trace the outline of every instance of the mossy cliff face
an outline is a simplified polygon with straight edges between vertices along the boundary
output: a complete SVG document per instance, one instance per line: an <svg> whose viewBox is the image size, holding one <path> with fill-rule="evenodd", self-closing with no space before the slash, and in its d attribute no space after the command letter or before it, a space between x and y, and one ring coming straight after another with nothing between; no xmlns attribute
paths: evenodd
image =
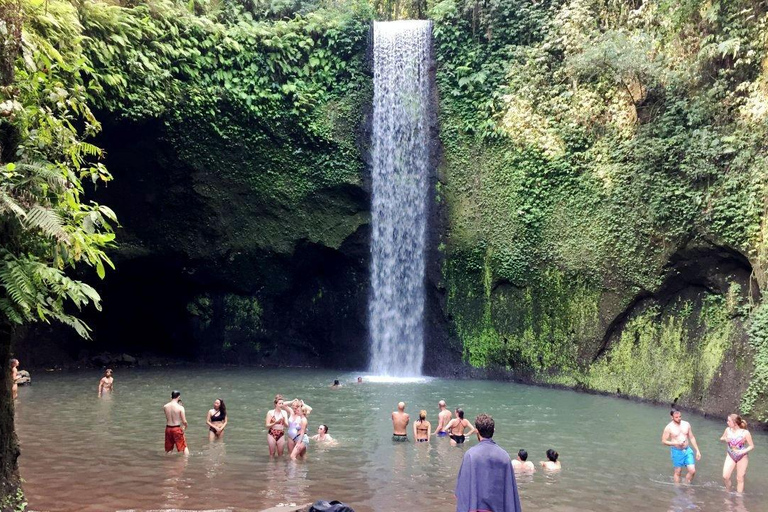
<svg viewBox="0 0 768 512"><path fill-rule="evenodd" d="M618 2L575 0L485 2L445 0L426 2L433 25L440 144L433 186L426 371L435 374L498 375L678 404L714 413L740 411L764 422L768 417L768 317L762 293L768 283L768 161L768 60L765 5L744 1ZM372 94L368 64L369 22L375 15L400 14L402 4L360 1L298 4L292 12L250 14L231 1L214 5L139 1L126 8L92 1L77 6L91 67L87 86L105 124L102 140L115 181L98 196L117 211L122 226L116 271L102 286L104 313L91 317L97 347L167 352L208 361L365 367L369 200L366 175L367 116ZM404 11L423 13L424 2L411 2Z"/></svg>
<svg viewBox="0 0 768 512"><path fill-rule="evenodd" d="M503 374L528 381L563 385L686 406L717 414L738 411L764 422L768 416L761 316L766 267L766 116L766 11L746 2L646 2L635 6L588 0L486 4L447 0L432 4L440 107L440 133L444 154L436 200L448 225L440 244L442 277L438 287L443 314L457 343L450 348L474 369L469 374Z"/></svg>
<svg viewBox="0 0 768 512"><path fill-rule="evenodd" d="M104 128L97 142L106 150L106 164L116 178L113 185L95 191L99 201L112 206L120 218L119 247L112 255L118 270L98 287L106 305L102 314L87 316L94 329L92 344L65 342L69 355L77 358L79 349L160 353L193 360L284 365L311 364L364 367L367 359L366 323L369 202L364 159L369 138L364 134L373 86L366 57L372 7L365 2L349 2L342 6L298 5L291 12L249 11L233 1L214 4L139 1L120 6L94 1L77 6L85 49L93 68L88 84ZM30 352L26 364L55 363Z"/></svg>

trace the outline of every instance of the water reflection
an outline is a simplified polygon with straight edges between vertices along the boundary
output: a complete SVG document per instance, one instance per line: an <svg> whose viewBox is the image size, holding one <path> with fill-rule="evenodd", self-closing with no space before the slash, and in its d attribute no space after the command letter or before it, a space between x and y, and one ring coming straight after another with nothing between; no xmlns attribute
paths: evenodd
<svg viewBox="0 0 768 512"><path fill-rule="evenodd" d="M163 461L164 479L162 485L162 493L164 500L163 506L166 508L183 508L189 497L187 491L192 485L191 479L185 477L185 473L189 462L189 458L184 456L174 454L165 456Z"/></svg>

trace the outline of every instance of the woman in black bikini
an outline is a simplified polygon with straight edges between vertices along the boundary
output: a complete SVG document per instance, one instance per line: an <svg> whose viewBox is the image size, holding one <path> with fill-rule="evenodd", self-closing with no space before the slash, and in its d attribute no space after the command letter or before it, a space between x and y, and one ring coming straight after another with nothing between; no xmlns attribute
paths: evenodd
<svg viewBox="0 0 768 512"><path fill-rule="evenodd" d="M415 442L420 443L429 442L431 435L431 426L430 422L426 420L427 413L426 410L421 410L419 414L419 418L414 424L414 434Z"/></svg>
<svg viewBox="0 0 768 512"><path fill-rule="evenodd" d="M213 408L208 411L206 423L209 427L209 441L213 441L217 439L221 440L223 437L223 433L228 421L225 404L222 399L218 398L213 402Z"/></svg>
<svg viewBox="0 0 768 512"><path fill-rule="evenodd" d="M451 445L454 446L458 444L462 444L465 442L466 436L471 435L475 430L475 429L468 420L464 419L464 411L458 407L455 411L456 417L449 422L444 429L449 434L451 441ZM469 427L469 432L464 430Z"/></svg>

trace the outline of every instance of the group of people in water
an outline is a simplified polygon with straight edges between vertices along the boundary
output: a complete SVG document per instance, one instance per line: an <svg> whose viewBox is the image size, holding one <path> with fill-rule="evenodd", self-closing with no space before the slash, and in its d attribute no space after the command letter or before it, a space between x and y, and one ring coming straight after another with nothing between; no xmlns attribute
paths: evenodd
<svg viewBox="0 0 768 512"><path fill-rule="evenodd" d="M415 443L429 442L432 436L439 437L448 437L452 446L463 444L476 430L469 420L465 418L464 410L457 407L452 415L444 400L439 400L438 405L438 424L433 432L431 424L427 419L427 410L420 410L418 419L413 423L413 435ZM410 422L410 415L405 412L406 402L398 402L397 411L392 412L391 416L393 427L392 441L397 442L408 442L407 426ZM532 472L536 470L534 464L527 460L528 452L522 448L518 453L517 459L512 460L513 469L518 472ZM540 461L540 466L548 470L558 470L562 468L558 460L559 455L553 448L546 451L547 460Z"/></svg>
<svg viewBox="0 0 768 512"><path fill-rule="evenodd" d="M680 483L683 468L686 468L685 480L689 483L693 481L696 471L695 462L700 460L702 456L689 422L682 420L682 412L674 408L670 412L671 420L663 431L661 440L663 444L670 447L670 454L674 470L674 483ZM730 414L726 420L727 426L719 440L726 443L726 455L722 475L726 489L730 492L732 485L732 474L736 469L737 492L743 493L745 476L749 462L748 453L754 449L754 445L751 434L747 429L747 422L736 414Z"/></svg>
<svg viewBox="0 0 768 512"><path fill-rule="evenodd" d="M289 456L294 460L305 455L311 440L330 445L336 444L336 440L330 435L328 425L318 425L317 434L310 437L308 431L308 417L313 409L298 397L288 402L279 393L273 400L273 406L266 414L267 443L270 457L282 456L287 445ZM685 480L690 484L696 473L695 464L702 456L689 422L682 420L682 413L674 408L670 413L671 419L662 432L662 444L670 447L670 454L674 470L674 482L679 483L682 477L682 469L686 469ZM743 493L745 477L749 462L749 454L755 447L746 422L737 413L727 416L727 426L719 440L726 443L726 458L723 466L722 477L727 490L732 490L732 474L736 471L736 490ZM412 427L414 443L427 443L434 437L448 437L452 446L463 444L477 430L464 416L464 411L459 407L452 413L441 399L438 403L438 422L434 430L425 410L421 410ZM175 449L189 455L184 433L188 425L180 391L172 391L170 402L164 405L166 419L165 450L168 454ZM223 439L228 420L225 401L217 397L206 416L210 442ZM393 428L392 441L397 442L408 442L409 414L405 412L405 403L400 401L391 416ZM511 462L514 472L534 472L536 467L528 458L528 452L522 448ZM107 368L98 385L98 397L111 393L115 390L113 371ZM561 469L558 452L548 448L545 460L540 461L540 466L546 470L556 471ZM18 359L10 359L13 398L17 399L19 376ZM342 386L336 379L330 388L337 389ZM362 383L362 378L358 377L357 383Z"/></svg>

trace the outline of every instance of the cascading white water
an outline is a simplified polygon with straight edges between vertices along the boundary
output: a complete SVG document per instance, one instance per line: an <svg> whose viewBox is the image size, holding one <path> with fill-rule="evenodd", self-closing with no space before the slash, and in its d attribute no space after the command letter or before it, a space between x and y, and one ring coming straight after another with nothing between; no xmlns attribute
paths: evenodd
<svg viewBox="0 0 768 512"><path fill-rule="evenodd" d="M372 249L371 276L372 292L369 305L369 316L371 343L371 370L375 375L398 376L420 376L423 357L423 329L425 262L425 248L427 209L429 71L431 43L431 21L374 22L374 83L372 207Z"/></svg>

